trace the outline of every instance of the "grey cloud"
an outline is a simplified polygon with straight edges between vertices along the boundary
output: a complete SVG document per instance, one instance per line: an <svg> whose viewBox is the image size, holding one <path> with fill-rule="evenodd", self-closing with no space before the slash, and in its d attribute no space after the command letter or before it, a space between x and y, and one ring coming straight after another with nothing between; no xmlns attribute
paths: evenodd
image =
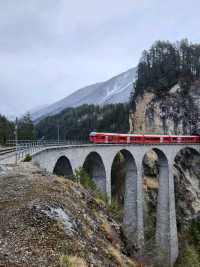
<svg viewBox="0 0 200 267"><path fill-rule="evenodd" d="M200 5L198 0L185 1L187 0L168 1L152 0L108 0L75 0L71 1L65 0L0 0L0 113L11 114L19 114L35 106L53 102L88 84L104 80L110 77L136 65L140 57L142 50L146 49L157 39L168 39L174 41L181 38L187 37L195 42L199 41L198 31L200 19L198 12Z"/></svg>

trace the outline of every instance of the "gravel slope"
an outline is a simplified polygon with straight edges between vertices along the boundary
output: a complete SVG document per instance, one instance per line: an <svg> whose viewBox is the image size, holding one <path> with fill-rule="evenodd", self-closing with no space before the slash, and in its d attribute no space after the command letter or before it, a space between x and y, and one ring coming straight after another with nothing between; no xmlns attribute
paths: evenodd
<svg viewBox="0 0 200 267"><path fill-rule="evenodd" d="M103 201L99 199L95 199L90 193L77 184L60 177L50 175L40 170L35 166L30 163L20 163L18 166L8 165L0 173L0 266L15 267L75 266L81 267L88 266L95 267L138 266L134 260L126 256L126 251L123 243L120 237L121 236L120 225L113 220L111 215L107 210Z"/></svg>

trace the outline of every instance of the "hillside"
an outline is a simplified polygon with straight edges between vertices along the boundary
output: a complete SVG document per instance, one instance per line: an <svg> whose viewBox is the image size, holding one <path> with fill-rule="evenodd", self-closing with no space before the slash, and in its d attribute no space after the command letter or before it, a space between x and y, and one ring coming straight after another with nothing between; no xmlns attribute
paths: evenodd
<svg viewBox="0 0 200 267"><path fill-rule="evenodd" d="M137 133L143 132L147 134L184 134L184 135L191 134L200 133L200 45L196 44L190 44L186 39L176 44L172 44L168 42L163 42L159 41L152 46L149 50L143 53L143 57L138 66L138 79L136 80L135 93L132 100L131 117L131 131Z"/></svg>
<svg viewBox="0 0 200 267"><path fill-rule="evenodd" d="M68 96L63 99L44 108L40 109L35 112L31 112L32 118L35 121L37 121L48 116L54 115L59 113L65 109L69 107L76 107L85 104L103 105L108 104L124 103L129 101L130 94L133 88L133 83L135 79L136 75L136 68L133 68L125 72L104 82L94 84L80 89Z"/></svg>
<svg viewBox="0 0 200 267"><path fill-rule="evenodd" d="M132 133L183 135L200 134L200 44L191 44L186 40L174 44L159 41L154 44L148 51L144 51L142 58L138 66L138 77L135 83L135 93L133 94L130 115L130 129ZM175 266L180 267L185 267L192 266L199 267L200 251L200 189L199 185L200 177L200 154L196 151L188 148L182 150L175 159L173 168L175 188L176 214L178 232L179 248L179 257ZM145 193L144 203L147 222L146 227L147 237L149 240L153 239L152 229L155 229L156 221L156 210L159 185L158 156L151 150L145 157L144 179L148 189Z"/></svg>
<svg viewBox="0 0 200 267"><path fill-rule="evenodd" d="M112 267L121 266L134 267L138 266L134 260L126 256L126 250L121 237L120 225L113 219L104 202L90 193L80 185L66 179L48 174L29 163L21 163L17 166L7 166L0 169L0 266L13 267L65 267L69 266L74 267Z"/></svg>
<svg viewBox="0 0 200 267"><path fill-rule="evenodd" d="M57 139L58 125L60 130L60 139L65 140L71 139L76 140L80 138L88 140L88 136L90 132L95 130L98 131L121 132L122 133L129 131L129 115L128 117L129 109L129 104L111 104L109 105L105 105L101 107L92 105L84 105L79 107L73 108L68 108L57 115L51 116L41 120L36 126L37 136L39 139L43 137L46 139Z"/></svg>
<svg viewBox="0 0 200 267"><path fill-rule="evenodd" d="M136 133L143 132L147 134L168 134L187 135L199 133L200 135L200 80L197 79L192 82L186 92L180 83L177 83L175 86L171 87L169 91L164 93L160 96L152 90L153 91L145 91L142 95L137 97L135 101L136 104L134 112L132 112L131 117L131 129Z"/></svg>

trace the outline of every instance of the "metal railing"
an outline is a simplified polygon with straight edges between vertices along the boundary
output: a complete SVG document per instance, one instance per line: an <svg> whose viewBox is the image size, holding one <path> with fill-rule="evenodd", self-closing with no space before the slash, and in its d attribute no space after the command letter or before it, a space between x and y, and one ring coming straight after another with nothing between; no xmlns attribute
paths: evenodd
<svg viewBox="0 0 200 267"><path fill-rule="evenodd" d="M18 139L17 144L15 140L8 140L7 144L10 148L10 152L8 151L4 157L3 155L3 159L7 158L11 156L15 156L16 160L15 159L16 162L26 157L26 155L31 155L36 152L48 147L53 147L77 145L86 145L90 143L91 142L87 139L83 139L80 138L78 139L58 140L48 140L34 140L36 141L30 140L19 140ZM151 144L138 144L141 145L153 145ZM159 143L157 144L153 144L156 145L162 145ZM169 145L167 144L161 144L164 145ZM173 145L178 145L176 144L170 144ZM109 144L105 144L103 145L107 145ZM113 144L111 145L115 145L117 144ZM123 145L125 144L120 144Z"/></svg>
<svg viewBox="0 0 200 267"><path fill-rule="evenodd" d="M78 138L80 139L60 140L59 139L59 143L57 140L34 140L36 141L30 140L19 140L18 139L17 144L15 140L8 140L7 142L7 146L10 147L14 147L15 149L11 151L16 153L16 160L17 161L24 158L27 155L31 155L36 152L41 150L47 147L51 147L56 146L56 147L61 146L79 145L88 144L89 142L89 140ZM7 153L7 157L11 156L12 155L13 157L13 152L11 155L11 152L10 155L8 154Z"/></svg>

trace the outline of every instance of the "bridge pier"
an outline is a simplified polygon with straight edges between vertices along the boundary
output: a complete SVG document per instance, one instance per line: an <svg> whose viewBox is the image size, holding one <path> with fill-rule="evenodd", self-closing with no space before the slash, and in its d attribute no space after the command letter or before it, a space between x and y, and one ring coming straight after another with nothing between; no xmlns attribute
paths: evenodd
<svg viewBox="0 0 200 267"><path fill-rule="evenodd" d="M105 166L106 180L106 189L104 193L105 193L107 200L108 204L111 204L111 197L112 199L111 192L111 165L112 167L111 163L112 164L110 161L106 161L108 162L105 162Z"/></svg>
<svg viewBox="0 0 200 267"><path fill-rule="evenodd" d="M144 207L143 202L144 204L143 186L143 182L142 163L142 158L140 159L138 159L137 163L138 169L137 174L137 197L136 201L137 205L137 241L139 249L140 249L141 251L144 246Z"/></svg>
<svg viewBox="0 0 200 267"><path fill-rule="evenodd" d="M177 258L178 254L178 243L177 232L176 219L175 204L174 185L173 168L173 164L168 165L168 163L162 160L159 164L159 188L158 197L157 212L156 235L156 243L159 260L166 262L166 266L173 266Z"/></svg>
<svg viewBox="0 0 200 267"><path fill-rule="evenodd" d="M126 158L126 167L125 188L124 207L123 226L123 230L127 239L132 247L140 253L141 250L144 244L144 238L143 215L143 203L142 182L141 167L141 163L137 164L133 158Z"/></svg>
<svg viewBox="0 0 200 267"><path fill-rule="evenodd" d="M174 162L172 161L169 165L169 219L170 237L170 242L169 247L170 245L170 266L173 266L177 258L179 253L178 242L177 224L176 219L176 214L175 199L174 180L173 168Z"/></svg>

